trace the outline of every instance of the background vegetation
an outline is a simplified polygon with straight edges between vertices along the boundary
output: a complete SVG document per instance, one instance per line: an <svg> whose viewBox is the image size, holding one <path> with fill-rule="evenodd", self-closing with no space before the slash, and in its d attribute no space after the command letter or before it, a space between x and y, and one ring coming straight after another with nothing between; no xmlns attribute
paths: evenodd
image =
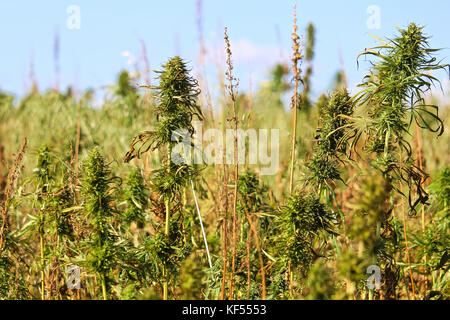
<svg viewBox="0 0 450 320"><path fill-rule="evenodd" d="M90 91L75 96L72 92L34 90L18 101L6 93L0 93L0 299L444 299L448 299L450 167L449 140L450 110L445 101L437 101L429 94L433 84L438 91L440 85L432 76L432 70L448 67L435 60L422 28L412 23L389 40L380 40L380 47L365 50L362 54L374 64L357 93L350 94L346 88L344 70L338 74L333 88L316 99L311 94L310 76L314 71L314 25L309 26L302 46L294 28L292 65L274 65L270 80L261 84L257 92L238 92L233 72L232 49L225 34L228 61L223 66L227 71L217 101L211 101L207 82L198 75L190 75L189 66L179 57L170 58L162 66L155 87L147 86L145 71L131 75L123 70L99 107L94 107L94 92ZM203 120L204 128L280 128L280 167L275 176L259 176L258 165L221 165L199 166L175 165L170 158L172 143L169 136L178 128L185 128L192 136L194 118ZM69 289L67 267L72 265L81 267L81 289ZM380 266L381 286L371 290L367 285L370 265ZM201 212L208 248L207 252L197 210ZM284 102L292 96L290 106Z"/></svg>

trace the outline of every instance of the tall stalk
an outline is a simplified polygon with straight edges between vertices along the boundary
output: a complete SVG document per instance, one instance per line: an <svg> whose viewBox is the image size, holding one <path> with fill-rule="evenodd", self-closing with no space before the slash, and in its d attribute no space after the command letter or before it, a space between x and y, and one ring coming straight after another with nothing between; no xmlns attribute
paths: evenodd
<svg viewBox="0 0 450 320"><path fill-rule="evenodd" d="M40 265L41 269L40 273L41 277L40 281L41 299L45 300L45 269L46 265L45 260L45 252L46 220L48 213L50 185L50 182L53 178L51 168L52 163L51 162L50 150L47 146L43 146L38 152L37 163L37 167L35 171L37 202L39 206L39 211L37 216L36 225L39 236L40 260Z"/></svg>
<svg viewBox="0 0 450 320"><path fill-rule="evenodd" d="M300 50L300 38L297 33L297 23L296 6L294 6L294 18L292 38L292 47L293 51L292 62L292 67L294 79L294 91L292 99L292 131L291 150L290 169L289 188L289 192L291 195L293 191L294 181L294 167L296 152L297 121L297 117L299 106L299 86L301 70L299 67L299 62L301 61L302 57Z"/></svg>
<svg viewBox="0 0 450 320"><path fill-rule="evenodd" d="M221 288L220 295L220 299L223 300L225 299L226 291L226 284L228 264L228 221L229 199L228 186L229 180L229 176L228 167L226 164L226 155L227 154L223 153L222 158L221 173L220 196L220 209L222 217L222 259L223 263ZM224 105L222 110L223 120L223 126L222 130L225 131L226 110Z"/></svg>
<svg viewBox="0 0 450 320"><path fill-rule="evenodd" d="M412 299L414 300L416 299L415 294L415 285L411 263L411 257L408 240L407 233L406 209L405 206L405 199L401 198L401 205L403 229L403 235L404 237L407 260L412 291ZM402 169L403 156L404 155L400 154L400 169ZM403 192L403 185L401 184L399 189L402 194Z"/></svg>
<svg viewBox="0 0 450 320"><path fill-rule="evenodd" d="M222 175L223 182L221 191L222 225L222 258L223 262L222 275L222 279L220 297L221 301L225 299L226 289L227 267L228 261L227 257L228 255L228 247L227 243L228 239L228 229L227 225L228 219L227 220L228 210L228 186L227 188L228 180L228 174L226 166L224 161Z"/></svg>
<svg viewBox="0 0 450 320"><path fill-rule="evenodd" d="M244 210L247 217L247 220L250 226L250 229L248 239L248 247L250 244L251 238L251 234L253 234L254 240L256 244L259 263L260 265L261 280L262 294L262 300L266 300L266 277L264 263L262 255L262 250L257 230L250 216L250 213L247 207L246 201L249 205L251 202L246 194L245 199L241 195L242 202L242 206ZM248 283L248 288L250 288L250 271L248 271L248 275L247 279ZM250 270L250 260L248 260L247 265L248 270ZM249 246L248 249L248 256L249 254Z"/></svg>
<svg viewBox="0 0 450 320"><path fill-rule="evenodd" d="M101 275L101 284L103 300L107 300L108 299L106 285L106 280L104 275Z"/></svg>
<svg viewBox="0 0 450 320"><path fill-rule="evenodd" d="M417 142L417 146L416 146L418 166L423 176L424 169L422 151L423 145L421 129L419 127L417 123L415 123L415 130ZM421 218L422 236L425 236L425 206L421 206ZM427 288L426 273L428 272L427 263L428 263L427 259L427 255L424 255L423 259L424 263L424 268L423 283L425 287L426 290ZM425 179L422 181L426 182L426 177L422 177Z"/></svg>
<svg viewBox="0 0 450 320"><path fill-rule="evenodd" d="M82 102L80 100L77 105L77 122L76 129L75 148L74 162L75 170L75 176L78 176L79 166L79 151L80 147L81 127L81 106Z"/></svg>
<svg viewBox="0 0 450 320"><path fill-rule="evenodd" d="M41 300L45 300L45 261L44 248L45 250L44 235L42 234L39 235L40 243L40 258L41 272L40 270L41 276L40 284L41 292Z"/></svg>
<svg viewBox="0 0 450 320"><path fill-rule="evenodd" d="M227 89L232 103L233 116L232 120L233 122L235 135L234 136L234 180L233 203L232 237L232 262L230 280L230 299L234 298L234 292L233 288L234 284L234 275L236 266L237 248L237 209L238 191L239 177L238 142L238 118L236 100L236 93L235 91L239 81L233 76L232 71L233 70L232 55L230 44L227 32L227 28L225 28L224 37L226 45L227 61L226 60L227 66L226 77L228 81Z"/></svg>
<svg viewBox="0 0 450 320"><path fill-rule="evenodd" d="M165 204L165 235L168 239L169 237L170 223L170 199L166 197ZM163 300L167 300L168 298L168 272L166 264L164 264L163 269L163 271L165 278L163 285ZM170 175L171 169L171 155L172 149L170 145L169 144L169 148L167 164L167 175Z"/></svg>

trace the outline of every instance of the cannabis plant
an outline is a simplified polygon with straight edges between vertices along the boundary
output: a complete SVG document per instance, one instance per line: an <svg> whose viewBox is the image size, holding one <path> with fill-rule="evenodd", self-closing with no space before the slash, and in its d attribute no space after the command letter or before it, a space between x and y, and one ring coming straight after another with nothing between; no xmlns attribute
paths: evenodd
<svg viewBox="0 0 450 320"><path fill-rule="evenodd" d="M286 203L279 208L277 213L277 217L274 223L274 229L278 231L272 240L275 251L270 254L276 258L276 273L281 273L288 272L287 278L289 290L289 295L284 292L280 292L281 296L294 296L294 290L293 286L294 276L293 277L294 270L298 270L304 276L308 274L309 269L316 259L324 255L327 240L330 235L335 235L336 217L335 213L328 209L318 198L311 194L307 194L303 191L299 191L287 199Z"/></svg>
<svg viewBox="0 0 450 320"><path fill-rule="evenodd" d="M263 247L270 230L270 224L273 220L272 209L269 204L268 197L268 190L266 186L262 185L256 173L247 170L239 176L237 211L239 220L238 231L236 269L241 271L236 273L235 291L238 298L257 299L266 299L267 290L266 285L267 279L266 272L267 260L264 254ZM258 260L257 265L250 262L254 260Z"/></svg>
<svg viewBox="0 0 450 320"><path fill-rule="evenodd" d="M118 253L119 249L116 243L114 234L111 224L111 218L115 210L111 203L112 199L111 194L114 181L110 170L98 148L94 148L82 165L82 176L81 183L85 217L90 225L90 236L87 240L82 251L87 251L87 255L85 259L84 264L99 277L103 299L108 299L108 294L111 281L111 272L117 264L119 257Z"/></svg>
<svg viewBox="0 0 450 320"><path fill-rule="evenodd" d="M307 165L308 170L307 179L318 191L319 196L325 189L332 193L333 189L330 184L338 180L342 180L338 164L342 163L342 157L345 153L347 149L347 141L350 136L347 127L349 122L349 118L353 113L354 105L346 89L340 89L333 94L329 99L321 98L319 102L319 123L320 127L317 130L315 151L311 159Z"/></svg>
<svg viewBox="0 0 450 320"><path fill-rule="evenodd" d="M377 296L383 295L387 299L395 298L395 292L399 276L399 269L394 258L399 247L398 234L392 227L392 206L390 201L392 186L378 171L363 174L354 188L355 195L349 206L351 211L346 214L346 226L348 238L353 245L345 248L340 260L342 276L346 279L349 288L346 293L351 297L355 297L357 290L363 292L366 287L362 277L348 277L345 272L357 265L367 267L374 264L381 268L384 282L381 290L375 290ZM373 295L374 291L368 292Z"/></svg>
<svg viewBox="0 0 450 320"><path fill-rule="evenodd" d="M189 244L179 238L181 230L178 220L180 216L180 202L183 189L187 184L197 173L196 169L188 164L189 159L184 159L182 155L177 154L177 159L172 159L173 148L186 137L185 132L190 138L194 133L194 128L192 122L194 118L202 119L202 113L200 108L196 103L196 99L200 92L196 80L190 77L186 64L180 57L176 56L163 65L163 71L159 71L159 86L155 87L157 104L155 110L157 117L157 122L155 130L142 132L133 139L130 150L125 157L126 162L150 150L159 149L159 153L163 156L163 163L161 168L153 171L151 181L153 191L157 193L157 207L159 202L164 203L164 234L160 234L160 228L156 226L157 232L148 244L150 250L154 251L162 265L163 291L163 298L168 299L168 284L181 259L186 257Z"/></svg>
<svg viewBox="0 0 450 320"><path fill-rule="evenodd" d="M45 293L45 273L47 256L46 253L46 240L48 227L47 226L47 221L50 217L50 211L52 186L54 182L54 167L49 147L44 145L38 152L37 165L34 170L36 185L36 200L35 202L38 207L38 212L34 220L34 231L39 235L40 251L40 259L41 277L40 281L41 299L44 300L46 296Z"/></svg>
<svg viewBox="0 0 450 320"><path fill-rule="evenodd" d="M450 295L448 285L449 281L450 257L449 251L450 243L449 237L450 223L450 168L446 166L433 176L433 181L428 188L430 195L430 210L433 215L432 223L426 225L423 231L417 234L412 237L412 249L417 255L417 260L422 262L427 273L431 274L431 282L428 291L424 292L424 298L427 299L434 297L441 299L448 299Z"/></svg>
<svg viewBox="0 0 450 320"><path fill-rule="evenodd" d="M317 259L311 268L307 279L306 284L309 290L308 299L315 300L328 300L332 299L333 295L336 290L335 286L335 280L332 272L333 270L326 266L326 259Z"/></svg>
<svg viewBox="0 0 450 320"><path fill-rule="evenodd" d="M124 213L124 221L128 223L135 222L142 227L144 223L145 219L144 213L148 202L148 198L147 191L142 174L140 168L134 167L130 173L127 180L126 179L125 193L124 197L127 204L127 207Z"/></svg>
<svg viewBox="0 0 450 320"><path fill-rule="evenodd" d="M356 135L352 145L356 146L364 132L368 138L367 147L368 151L376 154L375 166L387 176L391 176L393 180L406 183L409 189L409 205L413 212L419 203L425 204L428 197L422 186L425 174L414 164L411 146L407 139L410 126L415 121L420 128L426 129L441 135L443 131L443 124L438 113L438 107L427 103L424 96L439 80L432 75L432 71L443 69L449 66L440 63L435 56L437 49L430 48L427 37L423 32L423 27L411 23L408 28L399 30L400 34L392 40L380 40L380 46L365 50L360 56L374 57L378 60L373 62L373 67L360 86L363 90L358 94L357 101L366 107L368 118L365 125L356 130ZM394 187L401 193L400 187L397 183ZM417 198L413 199L414 190Z"/></svg>

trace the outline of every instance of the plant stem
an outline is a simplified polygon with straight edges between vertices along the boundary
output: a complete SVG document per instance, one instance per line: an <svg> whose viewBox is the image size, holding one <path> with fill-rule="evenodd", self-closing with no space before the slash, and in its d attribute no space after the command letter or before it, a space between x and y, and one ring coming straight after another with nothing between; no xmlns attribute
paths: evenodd
<svg viewBox="0 0 450 320"><path fill-rule="evenodd" d="M262 286L262 300L266 300L266 281L265 274L264 263L262 255L262 251L258 236L257 231L249 216L247 216L250 225L253 232L255 242L257 247L258 257L260 265L261 278Z"/></svg>
<svg viewBox="0 0 450 320"><path fill-rule="evenodd" d="M44 249L44 238L42 234L40 234L40 246L41 264L41 300L45 300L45 275L44 270L45 266Z"/></svg>
<svg viewBox="0 0 450 320"><path fill-rule="evenodd" d="M297 119L297 101L296 103L297 98L295 96L294 99L293 120L293 130L291 148L291 153L290 170L289 191L291 195L293 191L294 177L294 168L296 144L296 139ZM297 87L297 80L296 82L296 89Z"/></svg>
<svg viewBox="0 0 450 320"><path fill-rule="evenodd" d="M293 296L293 294L292 279L291 262L292 261L289 261L288 264L287 276L289 291L289 293L292 299Z"/></svg>
<svg viewBox="0 0 450 320"><path fill-rule="evenodd" d="M237 252L237 207L238 187L239 181L238 136L238 118L236 100L236 94L235 89L237 84L233 83L238 80L232 76L233 67L232 60L232 55L230 47L230 44L227 33L227 28L225 28L225 38L227 57L227 65L228 69L226 75L228 82L228 90L232 103L234 130L235 134L234 139L234 179L233 208L232 231L232 262L230 280L229 278L230 286L230 292L229 296L232 300L234 296L234 276L236 264Z"/></svg>
<svg viewBox="0 0 450 320"><path fill-rule="evenodd" d="M170 218L170 203L168 199L166 200L165 201L165 208L166 212L165 223L165 234L168 238L169 234L169 230Z"/></svg>
<svg viewBox="0 0 450 320"><path fill-rule="evenodd" d="M413 300L415 300L415 287L412 270L411 263L407 234L406 214L405 205L405 201L403 198L401 202L402 210L403 226L404 234L405 246L408 264L409 270L410 279L412 288ZM402 169L403 160L402 157L402 153L400 153L400 169ZM403 192L403 187L401 183L400 186L400 192Z"/></svg>
<svg viewBox="0 0 450 320"><path fill-rule="evenodd" d="M228 200L228 177L227 166L223 163L223 181L221 189L221 205L223 217L222 224L223 232L222 230L223 244L223 255L222 257L223 261L222 280L220 298L222 300L226 299L225 298L227 267L227 255L228 251L227 240L228 236L227 227ZM225 158L225 154L223 157Z"/></svg>
<svg viewBox="0 0 450 320"><path fill-rule="evenodd" d="M250 232L253 233L254 239L257 249L258 257L260 265L262 293L262 300L266 300L266 281L264 263L262 255L262 250L258 236L257 230L250 216L249 210L248 210L247 206L241 196L241 202L242 200L244 210L246 214L250 227ZM247 196L247 202L250 203L250 201ZM249 241L251 236L249 233ZM250 281L248 285L250 288ZM250 268L249 264L247 268Z"/></svg>
<svg viewBox="0 0 450 320"><path fill-rule="evenodd" d="M293 72L295 81L294 88L294 93L292 101L292 117L293 115L292 124L292 134L291 149L290 170L289 189L289 193L292 195L294 187L294 166L296 151L297 120L298 102L298 91L300 72L298 65L298 63L301 59L299 39L299 37L297 34L297 26L296 5L294 5L294 18L292 38L293 50L293 55L292 59L293 65ZM293 293L292 280L291 264L289 260L288 273L289 291L292 298Z"/></svg>
<svg viewBox="0 0 450 320"><path fill-rule="evenodd" d="M103 300L108 300L106 286L106 282L105 275L102 274L101 277L101 284L102 288Z"/></svg>
<svg viewBox="0 0 450 320"><path fill-rule="evenodd" d="M250 249L251 237L249 237L247 241L247 300L250 300L251 277L251 273L250 256Z"/></svg>
<svg viewBox="0 0 450 320"><path fill-rule="evenodd" d="M169 239L170 215L170 201L167 197L165 200L165 209L166 213L165 220L165 234L167 238L168 241ZM163 300L168 300L168 272L166 264L166 262L163 267L164 282L163 287ZM168 153L167 170L168 174L170 174L171 170L171 159L172 147L169 143Z"/></svg>
<svg viewBox="0 0 450 320"><path fill-rule="evenodd" d="M197 211L199 218L201 228L205 244L206 250L210 268L212 269L212 263L209 250L208 244L205 231L204 228L200 211L197 198L192 179L191 181L191 185L193 193L194 199L196 206Z"/></svg>
<svg viewBox="0 0 450 320"><path fill-rule="evenodd" d="M293 66L293 71L295 82L293 99L292 100L293 117L292 124L292 132L291 153L290 170L289 191L291 195L293 191L294 177L294 166L296 150L297 121L298 103L298 92L300 72L298 65L298 63L301 59L300 48L300 44L298 43L299 37L297 34L297 28L296 7L294 7L294 21L292 37L293 49L294 53L292 58Z"/></svg>
<svg viewBox="0 0 450 320"><path fill-rule="evenodd" d="M80 144L81 128L81 100L78 104L77 113L77 120L76 133L75 152L75 156L74 154L75 160L74 158L75 164L75 176L78 176L79 166L78 164L79 160L79 148Z"/></svg>
<svg viewBox="0 0 450 320"><path fill-rule="evenodd" d="M423 180L423 166L422 153L422 149L423 145L421 132L418 124L415 121L415 125L417 140L417 148L419 169L421 170L421 175ZM423 258L424 262L424 268L423 283L425 287L425 290L429 289L427 288L426 273L428 272L427 267L427 255L425 254ZM422 233L424 237L425 235L425 207L426 206L422 205L421 211L421 215Z"/></svg>

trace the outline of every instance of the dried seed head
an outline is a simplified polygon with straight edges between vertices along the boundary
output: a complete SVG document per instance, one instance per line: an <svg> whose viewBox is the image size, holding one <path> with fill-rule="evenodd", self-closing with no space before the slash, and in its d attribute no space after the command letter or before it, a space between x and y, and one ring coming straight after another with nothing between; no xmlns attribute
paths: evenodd
<svg viewBox="0 0 450 320"><path fill-rule="evenodd" d="M227 64L226 79L228 80L228 84L226 86L232 100L234 101L236 98L236 94L237 88L239 83L237 78L235 78L232 74L233 67L232 56L231 46L229 40L229 38L227 32L227 27L225 27L224 36L224 38L226 46L226 52L227 56L226 63Z"/></svg>
<svg viewBox="0 0 450 320"><path fill-rule="evenodd" d="M299 64L303 58L301 51L301 47L303 46L303 42L301 38L297 33L298 26L297 26L296 3L294 6L294 16L292 38L292 43L293 55L291 59L295 85L294 88L294 94L292 98L292 108L296 109L300 107L299 101L301 101L301 96L298 92L299 82L301 82L301 74L302 70L299 66Z"/></svg>

